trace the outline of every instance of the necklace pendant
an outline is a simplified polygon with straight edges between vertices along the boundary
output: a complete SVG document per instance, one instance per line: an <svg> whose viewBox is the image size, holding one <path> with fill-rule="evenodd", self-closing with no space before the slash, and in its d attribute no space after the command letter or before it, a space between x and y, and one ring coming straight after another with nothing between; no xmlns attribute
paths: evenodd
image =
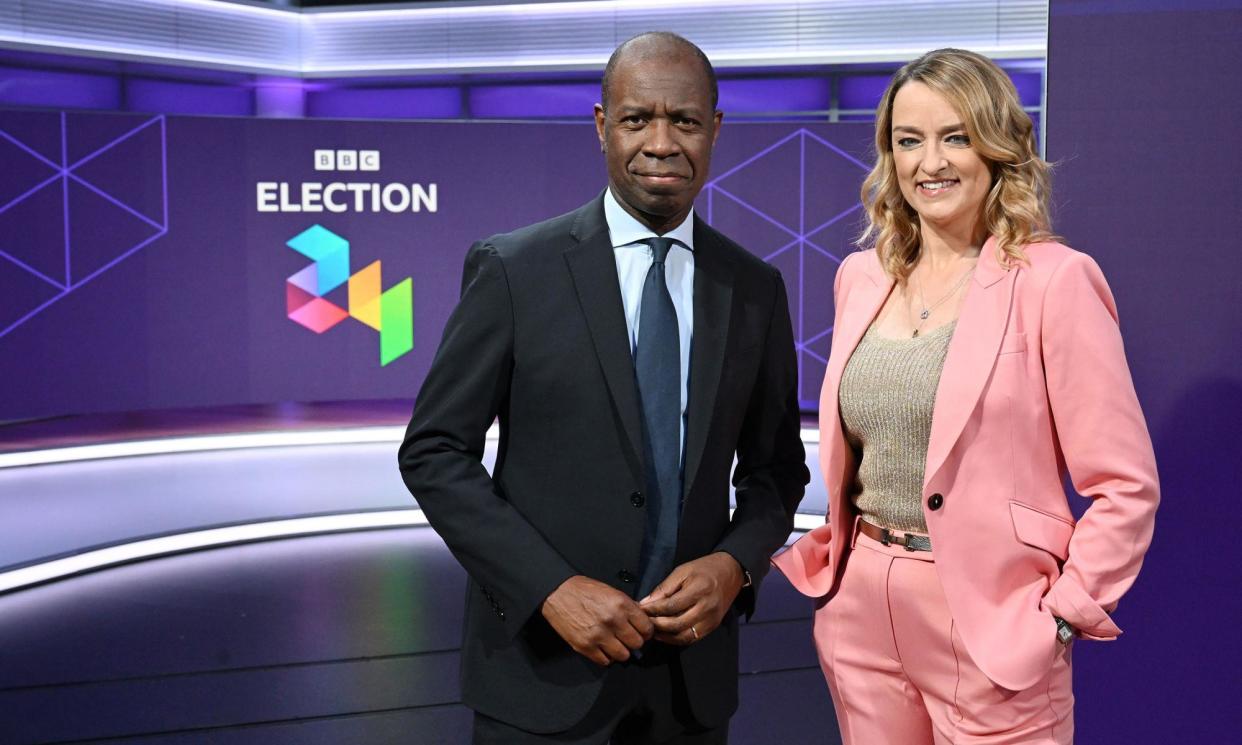
<svg viewBox="0 0 1242 745"><path fill-rule="evenodd" d="M912 338L917 338L919 334L919 330L915 329L912 334Z"/></svg>
<svg viewBox="0 0 1242 745"><path fill-rule="evenodd" d="M930 313L930 309L925 308L921 311L919 316L921 320L925 320L929 317Z"/></svg>

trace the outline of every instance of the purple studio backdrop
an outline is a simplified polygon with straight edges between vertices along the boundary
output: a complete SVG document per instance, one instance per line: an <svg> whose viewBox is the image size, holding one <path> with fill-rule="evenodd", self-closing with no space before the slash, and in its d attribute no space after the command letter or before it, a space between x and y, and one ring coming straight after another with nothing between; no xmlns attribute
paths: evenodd
<svg viewBox="0 0 1242 745"><path fill-rule="evenodd" d="M574 208L602 189L605 172L590 125L432 124L174 118L0 111L0 420L94 411L294 400L408 397L416 392L458 291L461 257L475 239ZM1165 498L1144 572L1116 612L1124 637L1112 644L1075 644L1078 739L1084 743L1165 743L1230 741L1242 727L1234 692L1239 646L1233 620L1242 616L1232 536L1242 480L1242 381L1237 340L1242 334L1235 249L1242 234L1242 142L1233 131L1242 115L1236 72L1242 68L1242 3L1235 0L1053 0L1050 5L1047 134L1049 158L1057 163L1056 230L1101 263L1117 297L1130 362L1156 447ZM857 193L871 125L741 125L726 123L700 214L784 270L799 340L804 405L813 405L830 336L832 275L858 225ZM288 280L312 262L285 242L317 223L350 242L348 274L381 260L383 290L412 279L412 350L381 366L377 331L351 317L319 334L288 318ZM258 210L259 183L287 183L297 203L303 183L435 184L435 211L267 212ZM379 171L315 171L316 150L379 152ZM324 299L347 308L340 286Z"/></svg>
<svg viewBox="0 0 1242 745"><path fill-rule="evenodd" d="M1073 245L1093 255L1102 266L1117 299L1128 357L1155 446L1163 495L1153 543L1140 577L1114 614L1125 633L1115 644L1075 644L1078 741L1084 743L1199 743L1236 741L1242 728L1242 710L1236 699L1239 657L1240 580L1231 529L1238 521L1242 479L1242 356L1238 352L1242 328L1237 259L1242 227L1242 141L1236 131L1242 118L1242 0L1053 0L1050 5L1046 120L1048 157L1058 164L1054 194L1056 227Z"/></svg>
<svg viewBox="0 0 1242 745"><path fill-rule="evenodd" d="M459 291L462 258L472 241L574 209L602 191L607 176L591 124L414 123L274 120L0 111L0 322L0 421L91 412L251 403L412 397L419 388ZM703 217L782 269L791 288L791 309L799 338L805 406L814 407L830 341L833 275L859 228L858 188L864 173L871 124L726 124L698 210ZM413 306L380 305L366 303L409 277ZM382 361L380 336L390 331L398 355ZM412 314L412 347L405 351L398 336ZM350 282L379 260L379 283L372 274Z"/></svg>

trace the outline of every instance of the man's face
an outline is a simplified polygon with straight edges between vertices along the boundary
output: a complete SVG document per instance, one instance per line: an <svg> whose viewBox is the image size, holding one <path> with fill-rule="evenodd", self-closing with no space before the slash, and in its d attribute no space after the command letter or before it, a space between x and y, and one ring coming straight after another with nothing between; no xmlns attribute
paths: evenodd
<svg viewBox="0 0 1242 745"><path fill-rule="evenodd" d="M659 235L683 222L708 175L711 153L723 115L713 110L709 81L700 61L676 49L666 56L624 57L614 70L607 101L595 108L597 131L606 160L611 189L624 209Z"/></svg>

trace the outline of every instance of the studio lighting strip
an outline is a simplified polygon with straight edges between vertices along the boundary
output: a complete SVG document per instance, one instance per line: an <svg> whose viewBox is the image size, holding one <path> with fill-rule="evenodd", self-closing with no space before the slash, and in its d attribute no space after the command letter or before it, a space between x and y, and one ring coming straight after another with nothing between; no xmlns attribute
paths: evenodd
<svg viewBox="0 0 1242 745"><path fill-rule="evenodd" d="M373 529L419 527L429 524L420 509L399 510L320 516L261 522L181 533L134 541L97 549L0 573L0 593L7 592L119 565L205 549L288 538Z"/></svg>
<svg viewBox="0 0 1242 745"><path fill-rule="evenodd" d="M0 573L0 594L117 566L201 550L282 539L367 530L419 527L427 527L429 523L421 509L405 509L306 517L207 529L138 540L88 551ZM811 530L824 523L824 515L798 514L795 518L795 531L800 532Z"/></svg>
<svg viewBox="0 0 1242 745"><path fill-rule="evenodd" d="M105 459L280 447L323 446L362 444L399 444L406 428L399 426L279 431L160 438L62 447L0 454L0 469L29 466L58 464ZM494 427L488 433L489 440L498 438L498 430Z"/></svg>
<svg viewBox="0 0 1242 745"><path fill-rule="evenodd" d="M30 565L0 573L0 594L116 566L200 550L264 541L354 531L428 526L428 522L421 509L405 509L313 516L205 529L135 540ZM261 448L382 444L396 446L404 436L404 426L377 427L232 434L154 439L46 449L0 455L0 468L48 466L112 458L142 457ZM823 514L801 513L794 516L794 530L801 533L824 524ZM817 429L801 429L801 437L806 444L818 444L819 437ZM493 425L486 437L491 441L498 440L499 428Z"/></svg>
<svg viewBox="0 0 1242 745"><path fill-rule="evenodd" d="M1046 55L1047 0L614 0L490 3L415 3L363 10L330 8L304 10L233 0L10 0L0 3L0 46L212 67L297 77L504 70L599 70L619 41L653 28L680 33L699 43L718 66L761 66L905 61L930 48L961 45L997 58L1042 58Z"/></svg>
<svg viewBox="0 0 1242 745"><path fill-rule="evenodd" d="M160 438L52 448L0 454L0 469L60 464L107 459L266 448L371 444L390 444L395 447L402 441L405 431L403 426L372 427L279 431ZM804 427L800 432L803 443L818 444L818 430ZM499 440L499 428L494 425L487 432L487 441Z"/></svg>

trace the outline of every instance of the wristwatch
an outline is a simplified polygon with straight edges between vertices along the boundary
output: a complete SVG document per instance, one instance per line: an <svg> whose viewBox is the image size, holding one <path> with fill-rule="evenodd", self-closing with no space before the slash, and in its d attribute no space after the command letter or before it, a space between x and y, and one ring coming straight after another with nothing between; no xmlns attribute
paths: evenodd
<svg viewBox="0 0 1242 745"><path fill-rule="evenodd" d="M1068 646L1077 634L1076 629L1068 622L1062 618L1058 617L1054 617L1057 628L1057 639L1060 644Z"/></svg>

